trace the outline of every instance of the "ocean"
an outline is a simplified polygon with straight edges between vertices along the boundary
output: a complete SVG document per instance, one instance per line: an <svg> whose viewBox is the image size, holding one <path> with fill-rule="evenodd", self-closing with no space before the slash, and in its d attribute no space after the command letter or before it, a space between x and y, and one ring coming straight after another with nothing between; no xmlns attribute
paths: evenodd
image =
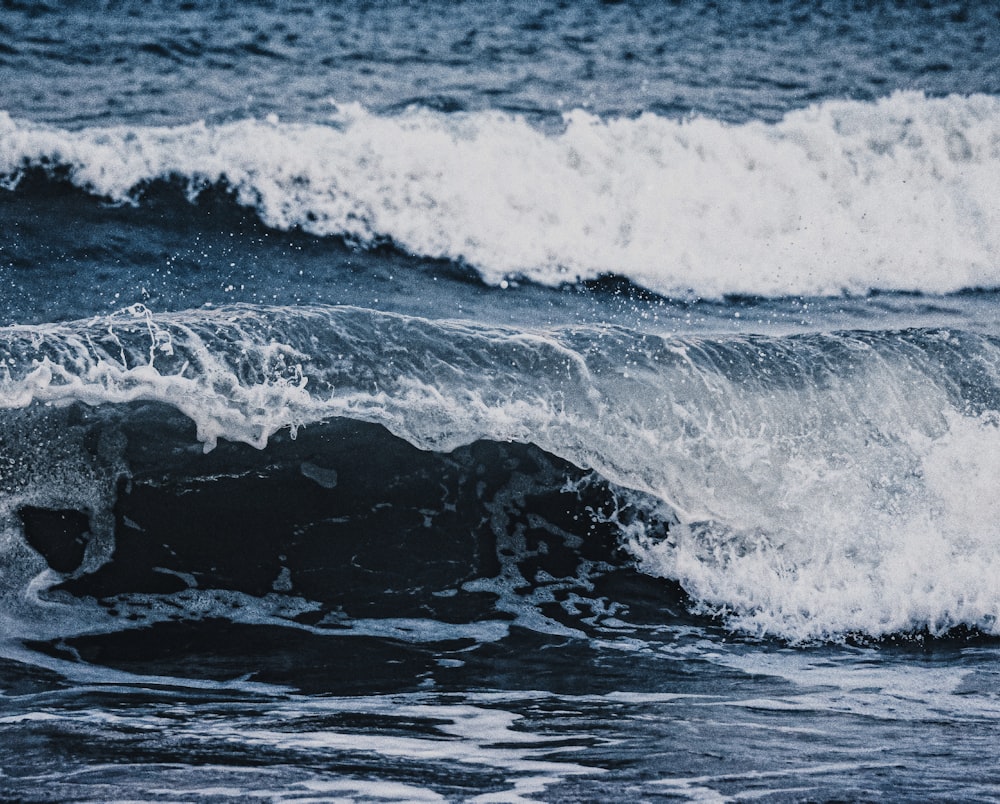
<svg viewBox="0 0 1000 804"><path fill-rule="evenodd" d="M994 801L1000 798L1000 52L1000 7L993 3L789 2L415 2L4 0L0 4L0 801Z"/></svg>

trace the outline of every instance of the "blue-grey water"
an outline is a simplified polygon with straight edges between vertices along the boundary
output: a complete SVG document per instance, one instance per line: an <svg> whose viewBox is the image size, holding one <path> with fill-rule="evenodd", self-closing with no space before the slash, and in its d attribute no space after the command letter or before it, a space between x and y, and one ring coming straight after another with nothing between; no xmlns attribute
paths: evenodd
<svg viewBox="0 0 1000 804"><path fill-rule="evenodd" d="M606 3L22 2L0 2L0 799L14 801L737 801L997 800L1000 694L1000 11L992 4L622 2Z"/></svg>

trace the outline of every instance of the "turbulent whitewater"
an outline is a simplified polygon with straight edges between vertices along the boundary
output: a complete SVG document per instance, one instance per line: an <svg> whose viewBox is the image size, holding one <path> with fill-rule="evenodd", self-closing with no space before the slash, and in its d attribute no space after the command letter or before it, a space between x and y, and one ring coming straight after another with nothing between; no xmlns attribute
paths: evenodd
<svg viewBox="0 0 1000 804"><path fill-rule="evenodd" d="M780 122L732 125L701 117L675 121L649 113L633 118L604 119L583 111L565 113L555 131L503 111L447 114L414 107L391 118L372 114L358 104L334 105L322 124L284 124L276 117L223 124L148 128L128 126L67 131L0 116L0 172L11 189L25 171L36 167L114 203L140 203L145 188L155 180L178 180L192 198L210 185L223 185L271 227L340 236L365 245L388 241L413 254L467 263L492 285L516 278L554 285L616 273L659 293L702 297L812 295L898 290L938 293L1000 286L995 255L1000 245L1000 217L994 195L1000 180L1000 103L993 96L930 98L911 91L873 102L828 101L787 114Z"/></svg>

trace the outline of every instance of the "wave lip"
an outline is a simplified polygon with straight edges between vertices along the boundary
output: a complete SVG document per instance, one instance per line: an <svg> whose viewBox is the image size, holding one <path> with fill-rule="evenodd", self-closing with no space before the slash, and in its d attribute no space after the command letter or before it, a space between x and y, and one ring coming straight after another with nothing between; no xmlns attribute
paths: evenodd
<svg viewBox="0 0 1000 804"><path fill-rule="evenodd" d="M876 102L830 101L787 114L779 123L731 125L704 118L677 121L648 114L632 119L602 119L580 110L566 114L562 131L545 134L517 115L489 111L449 114L414 107L396 116L378 116L357 105L340 106L325 124L283 124L276 118L158 128L124 127L68 131L0 117L0 174L12 188L25 170L36 166L66 174L73 184L118 202L139 201L145 183L178 177L194 196L207 185L225 184L269 226L344 237L367 245L387 239L415 254L467 263L492 285L517 277L552 286L617 273L651 290L670 295L833 295L878 289L938 293L1000 285L1000 212L994 202L1000 174L1000 100L991 96L929 98L919 93L898 93Z"/></svg>

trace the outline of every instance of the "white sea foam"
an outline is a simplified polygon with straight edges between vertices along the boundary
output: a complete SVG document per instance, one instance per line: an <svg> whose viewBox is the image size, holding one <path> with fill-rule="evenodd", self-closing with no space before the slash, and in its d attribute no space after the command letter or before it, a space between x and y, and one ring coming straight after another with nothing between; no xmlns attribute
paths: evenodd
<svg viewBox="0 0 1000 804"><path fill-rule="evenodd" d="M0 116L0 173L13 185L26 166L64 167L75 184L119 202L134 198L144 181L177 177L195 194L206 185L225 181L268 225L369 242L387 238L414 254L458 260L473 266L491 284L516 276L551 285L615 272L655 291L706 296L862 293L871 289L941 292L1000 285L1000 205L1000 100L991 96L928 98L916 93L898 93L877 102L831 101L788 114L780 123L731 125L704 118L679 121L646 114L634 119L603 120L580 110L568 114L559 133L545 133L519 117L494 111L450 115L418 109L390 117L373 115L356 104L338 108L327 125L312 125L250 120L212 126L60 130Z"/></svg>
<svg viewBox="0 0 1000 804"><path fill-rule="evenodd" d="M878 636L919 630L939 635L960 625L1000 634L1000 589L994 581L1000 571L1000 521L995 489L1000 473L1000 431L995 420L973 420L951 415L947 430L936 438L914 435L912 443L896 445L909 467L897 466L895 473L876 456L853 458L818 452L811 461L796 460L797 466L758 466L753 481L760 495L758 503L742 512L739 525L721 521L680 525L668 541L637 541L633 548L649 572L679 579L705 610L727 613L731 623L750 633L779 635L797 640L832 639L851 633ZM775 451L761 449L770 461Z"/></svg>

